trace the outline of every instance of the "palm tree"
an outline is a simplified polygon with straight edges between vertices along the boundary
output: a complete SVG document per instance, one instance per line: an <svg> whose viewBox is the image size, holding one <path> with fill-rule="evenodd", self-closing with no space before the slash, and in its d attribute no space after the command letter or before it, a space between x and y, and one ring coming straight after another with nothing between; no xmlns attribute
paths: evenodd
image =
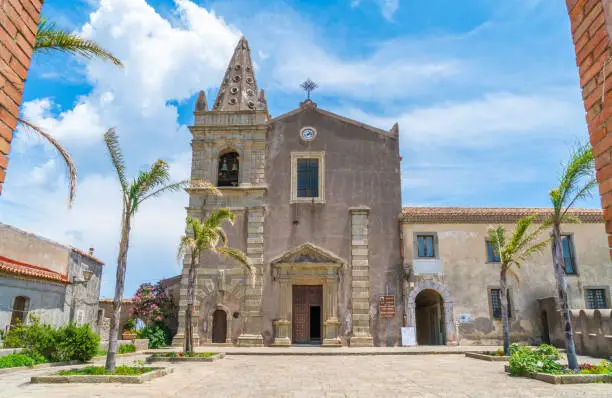
<svg viewBox="0 0 612 398"><path fill-rule="evenodd" d="M553 213L550 220L552 227L552 248L553 264L559 303L562 319L569 368L576 370L578 366L569 309L567 290L567 277L562 249L561 230L561 222L580 222L577 218L570 216L567 211L578 201L590 197L592 188L596 186L594 159L590 144L579 145L570 155L570 158L562 173L557 187L551 190L549 194L553 207Z"/></svg>
<svg viewBox="0 0 612 398"><path fill-rule="evenodd" d="M33 48L33 53L48 54L56 52L61 52L79 56L89 59L97 58L106 61L111 61L115 66L123 67L121 61L114 56L108 51L92 40L84 39L74 33L67 32L56 27L55 23L49 21L45 18L41 16ZM54 147L63 159L67 167L70 182L69 187L69 193L68 206L70 207L74 199L76 188L77 169L70 155L53 136L34 124L20 117L18 121L22 129L24 129L40 136ZM20 80L18 76L14 79L14 84Z"/></svg>
<svg viewBox="0 0 612 398"><path fill-rule="evenodd" d="M207 251L229 257L233 259L244 267L250 272L252 272L252 267L248 258L242 251L233 248L227 247L227 237L222 225L226 221L233 224L235 215L227 209L219 209L214 211L202 222L191 217L187 217L186 235L181 237L178 253L178 259L183 258L188 252L190 255L190 262L187 293L188 297L188 303L185 315L185 352L193 352L193 339L192 316L194 310L195 294L196 270L201 253Z"/></svg>
<svg viewBox="0 0 612 398"><path fill-rule="evenodd" d="M510 344L509 337L508 303L507 301L508 295L507 274L513 276L519 284L520 279L514 268L520 269L522 262L532 255L543 250L547 245L549 240L543 241L537 241L543 230L550 226L546 223L542 224L532 232L528 232L538 214L528 216L524 217L517 221L514 231L510 239L506 239L505 229L502 225L489 228L488 235L492 246L499 257L500 267L500 297L503 333L503 347L505 355L509 355L509 348Z"/></svg>
<svg viewBox="0 0 612 398"><path fill-rule="evenodd" d="M150 198L158 197L165 192L178 191L186 185L185 181L169 183L169 166L162 160L157 160L147 171L140 171L137 177L129 185L125 172L125 162L119 145L117 133L113 129L109 129L104 136L104 140L114 167L117 173L122 192L122 201L123 205L121 223L121 237L117 262L116 283L115 294L113 304L113 312L111 318L108 354L106 360L106 370L114 372L119 330L119 321L121 310L121 300L123 296L130 233L132 220L141 203Z"/></svg>

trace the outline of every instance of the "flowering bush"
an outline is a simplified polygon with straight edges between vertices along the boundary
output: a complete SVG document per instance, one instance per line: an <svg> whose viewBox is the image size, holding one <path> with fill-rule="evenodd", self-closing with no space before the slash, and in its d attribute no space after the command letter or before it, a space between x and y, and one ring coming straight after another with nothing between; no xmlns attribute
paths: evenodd
<svg viewBox="0 0 612 398"><path fill-rule="evenodd" d="M612 374L612 363L605 360L602 360L599 365L594 365L586 363L579 365L579 369L581 374Z"/></svg>
<svg viewBox="0 0 612 398"><path fill-rule="evenodd" d="M133 318L138 318L144 321L147 326L151 326L155 324L161 324L167 321L167 319L173 315L173 305L172 298L166 292L159 281L157 284L145 283L138 288L133 299L134 307L130 317Z"/></svg>

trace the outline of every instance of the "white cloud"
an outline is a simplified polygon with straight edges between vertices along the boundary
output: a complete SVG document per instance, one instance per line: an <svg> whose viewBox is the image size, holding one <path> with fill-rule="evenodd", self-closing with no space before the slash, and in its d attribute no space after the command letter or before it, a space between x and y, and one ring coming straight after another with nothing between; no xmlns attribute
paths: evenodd
<svg viewBox="0 0 612 398"><path fill-rule="evenodd" d="M388 20L391 21L393 20L393 16L399 7L399 0L379 0L383 17Z"/></svg>

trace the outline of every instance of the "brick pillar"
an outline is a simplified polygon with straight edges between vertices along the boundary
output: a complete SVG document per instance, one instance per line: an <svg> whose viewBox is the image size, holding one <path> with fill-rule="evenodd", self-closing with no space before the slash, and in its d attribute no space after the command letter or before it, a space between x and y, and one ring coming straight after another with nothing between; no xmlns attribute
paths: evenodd
<svg viewBox="0 0 612 398"><path fill-rule="evenodd" d="M612 0L566 0L567 7L571 23L571 28L576 55L576 63L579 69L580 81L591 143L596 162L597 176L608 237L609 247L612 248L612 74L612 52L610 48L610 35L612 31Z"/></svg>
<svg viewBox="0 0 612 398"><path fill-rule="evenodd" d="M44 0L0 0L0 195L8 166L8 156L13 135L13 131L16 127L19 108L21 104L24 85L27 75L41 9Z"/></svg>
<svg viewBox="0 0 612 398"><path fill-rule="evenodd" d="M263 289L263 261L264 239L264 220L265 208L262 206L247 207L247 213L248 221L247 225L248 231L246 256L251 260L253 268L253 274L246 283L245 288L244 306L241 309L242 316L244 317L246 324L236 343L240 346L263 346L263 337L262 333L263 323L263 317L261 308Z"/></svg>
<svg viewBox="0 0 612 398"><path fill-rule="evenodd" d="M370 297L369 260L368 237L368 222L369 208L364 207L350 209L351 219L351 265L352 287L352 335L350 339L350 346L373 346L373 341L370 329L370 315L369 311Z"/></svg>

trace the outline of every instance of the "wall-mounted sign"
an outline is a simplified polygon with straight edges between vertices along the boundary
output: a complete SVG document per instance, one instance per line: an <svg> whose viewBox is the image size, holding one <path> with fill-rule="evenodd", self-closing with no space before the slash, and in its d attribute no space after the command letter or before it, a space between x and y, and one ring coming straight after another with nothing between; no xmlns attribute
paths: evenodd
<svg viewBox="0 0 612 398"><path fill-rule="evenodd" d="M467 323L471 322L471 314L458 314L457 319L457 323Z"/></svg>
<svg viewBox="0 0 612 398"><path fill-rule="evenodd" d="M381 317L394 317L396 313L395 296L389 295L379 296L379 312Z"/></svg>

